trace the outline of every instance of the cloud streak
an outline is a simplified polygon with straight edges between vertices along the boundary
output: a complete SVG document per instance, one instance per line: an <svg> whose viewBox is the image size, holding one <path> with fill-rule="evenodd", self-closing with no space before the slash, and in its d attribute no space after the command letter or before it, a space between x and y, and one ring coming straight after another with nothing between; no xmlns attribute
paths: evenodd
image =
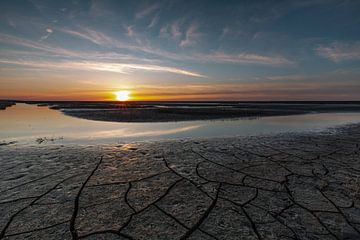
<svg viewBox="0 0 360 240"><path fill-rule="evenodd" d="M339 62L351 60L360 60L360 41L350 43L334 42L331 44L327 46L319 46L319 47L315 49L318 55L325 58L337 63Z"/></svg>
<svg viewBox="0 0 360 240"><path fill-rule="evenodd" d="M19 45L21 46L39 50L42 51L55 54L57 55L76 56L77 54L70 50L65 49L60 47L55 47L44 44L40 42L36 42L24 39L18 38L14 36L6 34L1 34L0 32L0 43L4 43L14 45Z"/></svg>
<svg viewBox="0 0 360 240"><path fill-rule="evenodd" d="M143 61L154 62L160 62L166 59L174 61L189 62L194 62L207 63L205 62L226 64L227 63L243 65L252 65L287 66L294 65L294 62L282 56L269 56L250 53L229 54L224 52L204 53L176 53L157 48L153 48L146 45L133 45L135 44L120 41L99 31L97 31L87 28L82 28L81 32L69 29L57 29L62 32L90 42L100 46L108 48L109 53L104 51L98 52L79 52L59 47L53 46L40 42L36 42L29 40L20 38L10 35L0 33L0 42L34 49L53 54L60 57L76 57L85 60L95 60L95 58L112 60L145 62ZM187 37L180 43L183 47L190 46L196 42L200 36L195 25L191 25L187 31ZM114 49L123 49L133 52L130 54L120 54L115 52ZM146 54L151 54L150 58L138 55L139 53Z"/></svg>
<svg viewBox="0 0 360 240"><path fill-rule="evenodd" d="M140 46L122 42L98 31L86 28L82 28L82 32L72 30L64 29L62 31L69 34L89 41L102 46L130 50L155 55L153 56L179 61L206 62L226 63L237 64L273 65L274 66L285 66L292 65L295 63L282 56L268 56L250 53L240 53L236 55L232 54L227 54L223 52L207 53L194 53L190 54L176 53L171 52L160 49L154 48L144 45ZM198 26L195 24L191 24L185 34L185 38L178 43L182 47L188 47L193 45L198 42L202 35L198 31ZM171 38L175 40L181 38L182 34L179 25L179 21L177 21L171 25L161 29L162 34L170 34Z"/></svg>
<svg viewBox="0 0 360 240"><path fill-rule="evenodd" d="M152 4L154 5L147 6L144 8L143 8L135 14L135 18L138 19L140 19L146 17L150 15L160 8L160 5L158 4Z"/></svg>
<svg viewBox="0 0 360 240"><path fill-rule="evenodd" d="M8 60L4 59L0 59L0 63L3 64L20 65L28 67L37 68L42 68L55 70L68 69L73 69L85 71L99 71L119 73L124 74L128 74L132 72L137 70L142 71L159 72L176 74L188 76L193 77L199 77L203 78L207 76L198 73L177 68L164 66L142 64L115 63L99 62L77 61L52 62L30 61Z"/></svg>
<svg viewBox="0 0 360 240"><path fill-rule="evenodd" d="M231 54L229 54L221 52L216 52L216 53L204 55L199 55L199 57L203 58L208 62L224 63L241 64L253 64L266 65L281 66L292 65L295 63L281 56L267 56L249 53Z"/></svg>

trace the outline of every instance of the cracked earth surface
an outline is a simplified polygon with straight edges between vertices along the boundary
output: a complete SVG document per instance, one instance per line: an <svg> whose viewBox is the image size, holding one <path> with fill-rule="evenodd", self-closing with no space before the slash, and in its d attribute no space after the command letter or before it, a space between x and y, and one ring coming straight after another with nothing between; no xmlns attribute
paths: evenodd
<svg viewBox="0 0 360 240"><path fill-rule="evenodd" d="M201 140L184 140L99 146L32 146L10 145L0 147L0 239L360 239L360 125L352 125L333 132L312 133Z"/></svg>

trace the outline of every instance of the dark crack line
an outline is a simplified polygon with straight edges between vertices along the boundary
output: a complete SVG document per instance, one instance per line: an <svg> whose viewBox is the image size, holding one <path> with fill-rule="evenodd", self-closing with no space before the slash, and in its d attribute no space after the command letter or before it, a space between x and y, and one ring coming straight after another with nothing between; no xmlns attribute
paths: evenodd
<svg viewBox="0 0 360 240"><path fill-rule="evenodd" d="M281 182L271 179L259 177L258 176L254 176L252 175L238 170L219 163L211 160L207 158L201 154L197 152L192 149L191 151L199 156L205 160L219 166L223 167L227 169L241 174L246 175L250 177L264 181L275 182L273 183L278 183L280 184Z"/></svg>
<svg viewBox="0 0 360 240"><path fill-rule="evenodd" d="M102 231L98 231L87 234L80 236L78 236L78 239L81 239L100 234L108 234L108 233L112 234L128 239L132 240L134 238L126 234L118 232L119 231L113 230L104 230Z"/></svg>
<svg viewBox="0 0 360 240"><path fill-rule="evenodd" d="M197 175L201 178L208 182L212 183L223 184L233 186L247 187L250 188L260 190L271 192L275 192L284 193L284 191L278 190L271 189L273 190L263 188L261 187L256 187L248 185L246 185L243 181L247 176L244 176L243 180L242 178L242 182L241 184L225 182L223 181L217 181L211 180L205 177L200 174L199 170L197 170ZM201 163L200 161L199 165Z"/></svg>
<svg viewBox="0 0 360 240"><path fill-rule="evenodd" d="M60 170L50 174L48 174L39 178L26 182L15 186L2 191L0 191L0 194L14 189L22 186L27 185L40 180L44 179L53 175L55 175L65 170L66 169L61 169L63 170Z"/></svg>
<svg viewBox="0 0 360 240"><path fill-rule="evenodd" d="M316 219L320 225L326 229L330 235L331 235L335 238L339 240L341 240L335 235L337 234L335 234L324 224L323 223L317 215L316 217L316 213L315 215L311 210L300 204L295 201L294 200L295 205L296 205L308 212L315 218L316 218Z"/></svg>
<svg viewBox="0 0 360 240"><path fill-rule="evenodd" d="M173 183L166 191L163 195L161 195L158 199L151 203L147 206L139 211L134 212L136 213L131 214L128 220L118 231L119 232L120 232L127 227L130 223L132 219L132 218L138 215L146 210L150 207L154 205L165 197L179 182L183 180L183 178L181 178Z"/></svg>
<svg viewBox="0 0 360 240"><path fill-rule="evenodd" d="M215 236L201 229L200 226L199 226L197 230L210 237L216 240L217 240L219 239Z"/></svg>
<svg viewBox="0 0 360 240"><path fill-rule="evenodd" d="M335 238L339 240L340 240L327 226L323 224L323 223L317 215L312 211L296 201L293 196L290 190L287 185L288 184L285 184L285 188L287 191L291 201L297 206L301 208L311 214L318 222L321 226L327 230L327 232Z"/></svg>
<svg viewBox="0 0 360 240"><path fill-rule="evenodd" d="M79 208L79 204L80 196L85 186L90 179L94 174L99 167L102 162L103 158L101 155L99 162L96 165L96 166L92 171L80 188L75 198L74 205L74 209L70 222L70 231L73 239L78 239L78 236L77 231L75 228L75 223Z"/></svg>
<svg viewBox="0 0 360 240"><path fill-rule="evenodd" d="M248 205L250 205L256 208L260 209L271 216L280 224L292 232L295 238L296 239L300 239L297 236L297 235L294 229L293 229L289 226L282 222L280 218L279 220L279 216L262 207L255 205L251 203Z"/></svg>
<svg viewBox="0 0 360 240"><path fill-rule="evenodd" d="M134 211L132 212L136 212L135 208L131 205L128 199L128 195L132 187L132 183L130 181L128 184L128 187L125 193L124 198L125 203L127 204L129 208L130 208Z"/></svg>
<svg viewBox="0 0 360 240"><path fill-rule="evenodd" d="M260 240L262 239L260 234L256 226L256 225L250 216L242 206L240 206L241 209L249 223L250 223L251 227L256 235L258 237L256 238ZM236 212L241 215L237 210L233 209Z"/></svg>
<svg viewBox="0 0 360 240"><path fill-rule="evenodd" d="M354 226L352 224L347 218L345 215L337 205L329 198L320 190L318 188L318 190L324 198L325 198L337 209L339 214L343 217L348 224L349 225L359 234L360 234L360 231Z"/></svg>
<svg viewBox="0 0 360 240"><path fill-rule="evenodd" d="M164 153L163 155L163 160L167 168L172 172L178 176L182 178L187 180L188 181L200 191L204 194L211 199L213 199L213 197L212 197L205 191L192 180L188 178L183 176L177 172L172 168L171 168L166 160L165 155ZM201 178L200 175L199 177Z"/></svg>
<svg viewBox="0 0 360 240"><path fill-rule="evenodd" d="M161 208L156 204L154 204L155 207L164 214L172 219L184 228L188 230L189 230L189 227L188 227L180 221L175 217L170 214Z"/></svg>
<svg viewBox="0 0 360 240"><path fill-rule="evenodd" d="M33 205L44 196L46 195L55 189L61 184L66 181L76 176L77 175L73 175L73 176L68 177L59 182L42 194L40 195L29 204L26 206L22 208L12 215L9 220L4 227L0 234L0 239L4 238L6 232L8 228L17 215L18 215L23 211L29 207Z"/></svg>
<svg viewBox="0 0 360 240"><path fill-rule="evenodd" d="M3 204L12 203L25 200L34 199L38 198L40 196L35 196L33 197L25 197L16 199L8 200L1 202L0 201L0 205Z"/></svg>
<svg viewBox="0 0 360 240"><path fill-rule="evenodd" d="M17 167L22 164L25 164L27 162L21 162L19 163L18 163L13 166L9 167L5 169L2 169L0 172L0 173L7 172L10 170L11 170ZM5 160L4 158L5 161L9 161L10 159Z"/></svg>
<svg viewBox="0 0 360 240"><path fill-rule="evenodd" d="M17 236L23 234L31 233L44 230L56 227L57 226L67 223L70 220L66 220L61 222L60 222L52 225L40 228L37 228L32 230L20 232L16 233L8 234L4 237L8 237Z"/></svg>
<svg viewBox="0 0 360 240"><path fill-rule="evenodd" d="M210 213L216 205L219 195L219 193L221 189L221 182L217 190L217 192L215 198L212 202L208 208L196 224L189 229L180 239L182 240L186 239L191 236L192 233L197 230L209 215Z"/></svg>
<svg viewBox="0 0 360 240"><path fill-rule="evenodd" d="M113 185L128 184L129 182L136 183L134 182L139 182L145 180L151 179L151 178L159 176L166 173L170 172L170 170L166 170L168 171L164 171L159 173L153 174L149 176L139 179L128 181L119 181L107 183L99 184L90 185L87 187L95 187L104 186Z"/></svg>

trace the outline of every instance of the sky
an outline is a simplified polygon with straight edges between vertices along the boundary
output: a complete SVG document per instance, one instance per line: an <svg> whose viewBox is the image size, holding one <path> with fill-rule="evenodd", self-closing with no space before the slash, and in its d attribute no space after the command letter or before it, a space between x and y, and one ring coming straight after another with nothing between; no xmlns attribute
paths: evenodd
<svg viewBox="0 0 360 240"><path fill-rule="evenodd" d="M19 0L1 0L0 5L0 99L49 100L115 100L115 92L125 90L130 92L131 100L243 100L247 101L282 100L360 100L360 1L342 0L264 1L248 0L236 1L174 0L170 1L80 0L61 1Z"/></svg>

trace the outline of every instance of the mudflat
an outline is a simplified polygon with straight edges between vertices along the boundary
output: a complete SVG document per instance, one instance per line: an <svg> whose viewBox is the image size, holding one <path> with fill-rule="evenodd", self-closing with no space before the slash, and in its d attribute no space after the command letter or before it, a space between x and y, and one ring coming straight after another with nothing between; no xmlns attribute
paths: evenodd
<svg viewBox="0 0 360 240"><path fill-rule="evenodd" d="M325 101L323 102L129 102L125 103L117 102L25 102L46 106L48 106L53 109L57 109L70 116L91 120L109 121L116 122L160 122L183 121L221 119L240 118L249 118L269 116L282 116L299 114L314 113L347 112L360 112L360 102L356 101L350 102L337 102Z"/></svg>
<svg viewBox="0 0 360 240"><path fill-rule="evenodd" d="M82 146L42 145L24 146L17 143L0 146L0 221L1 239L189 239L360 239L360 125L356 124L319 133L284 134L250 137L166 141L112 145Z"/></svg>

